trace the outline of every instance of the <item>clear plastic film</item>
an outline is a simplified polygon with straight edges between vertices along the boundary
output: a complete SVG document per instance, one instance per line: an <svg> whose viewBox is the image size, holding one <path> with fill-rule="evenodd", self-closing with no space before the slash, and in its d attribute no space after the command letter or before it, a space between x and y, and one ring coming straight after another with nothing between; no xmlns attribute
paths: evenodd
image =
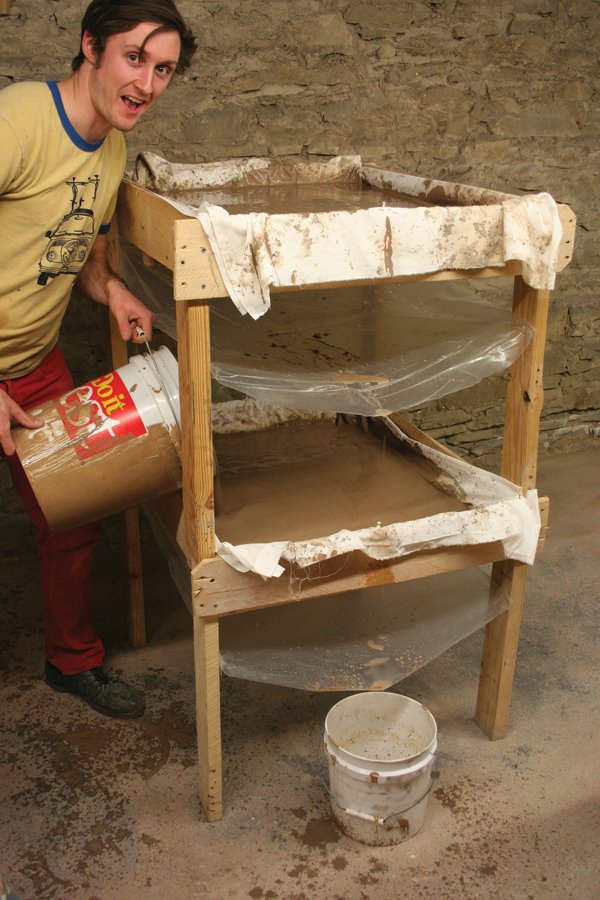
<svg viewBox="0 0 600 900"><path fill-rule="evenodd" d="M511 599L490 576L490 566L438 574L412 581L361 589L353 592L302 600L302 585L310 580L290 579L290 603L220 618L220 661L223 672L229 676L313 691L384 690L414 672L509 608ZM152 505L148 504L145 509L160 547L168 562L171 575L188 609L192 613L191 589L188 566L172 535Z"/></svg>
<svg viewBox="0 0 600 900"><path fill-rule="evenodd" d="M313 691L340 691L385 690L421 667L507 609L511 600L484 569L472 568L402 583L362 589L348 593L239 614L220 619L221 666L226 675Z"/></svg>
<svg viewBox="0 0 600 900"><path fill-rule="evenodd" d="M211 302L211 346L213 378L269 406L371 416L408 409L476 384L487 376L506 370L520 355L533 337L533 328L510 313L497 308L456 282L424 282L276 293L271 307L258 321L241 315L227 297ZM129 285L156 314L156 326L176 339L176 322L171 273L163 266L145 267L139 251L129 246L122 253L122 272Z"/></svg>

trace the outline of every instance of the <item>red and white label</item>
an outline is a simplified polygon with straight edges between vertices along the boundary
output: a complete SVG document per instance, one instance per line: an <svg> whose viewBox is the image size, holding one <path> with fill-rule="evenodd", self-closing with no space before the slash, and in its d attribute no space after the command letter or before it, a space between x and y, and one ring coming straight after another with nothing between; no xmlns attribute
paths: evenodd
<svg viewBox="0 0 600 900"><path fill-rule="evenodd" d="M118 373L114 371L74 390L57 401L57 409L71 442L72 447L81 461L87 460L131 439L147 434L147 429L130 394Z"/></svg>

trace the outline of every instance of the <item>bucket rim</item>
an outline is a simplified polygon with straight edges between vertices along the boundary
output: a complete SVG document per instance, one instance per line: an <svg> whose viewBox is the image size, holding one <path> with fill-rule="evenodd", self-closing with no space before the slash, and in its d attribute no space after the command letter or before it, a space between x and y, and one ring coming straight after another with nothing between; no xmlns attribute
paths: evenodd
<svg viewBox="0 0 600 900"><path fill-rule="evenodd" d="M164 422L169 427L178 426L177 416L172 407L172 402L179 410L179 401L178 397L165 396L165 390L170 390L167 384L164 390L153 369L152 361L148 352L132 355L127 362L134 365L152 389L154 402L159 411ZM157 363L161 364L169 377L174 378L174 372L170 369L173 364L177 367L177 362L169 349L163 345L154 354ZM144 366L145 372L141 373ZM149 378L146 373L151 373Z"/></svg>
<svg viewBox="0 0 600 900"><path fill-rule="evenodd" d="M405 695L397 694L391 694L385 691L379 692L363 691L342 699L332 706L325 719L323 731L325 740L333 745L341 754L363 763L374 764L385 767L391 767L397 764L405 766L411 763L415 764L420 759L431 754L433 748L437 747L437 723L434 716L425 705ZM328 730L327 725L330 714L337 708L359 697L371 696L375 694L407 701L416 707L420 707L433 725L433 735L429 743L417 752L407 756L381 760L355 753L338 744L332 737Z"/></svg>

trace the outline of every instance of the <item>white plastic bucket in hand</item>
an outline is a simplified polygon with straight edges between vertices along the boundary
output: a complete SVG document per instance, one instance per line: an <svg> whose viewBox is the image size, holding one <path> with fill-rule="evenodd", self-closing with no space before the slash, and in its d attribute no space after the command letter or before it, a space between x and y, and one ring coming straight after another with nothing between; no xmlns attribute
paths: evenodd
<svg viewBox="0 0 600 900"><path fill-rule="evenodd" d="M415 835L423 825L428 795L433 783L437 752L437 729L435 720L429 711L419 703L405 696L390 693L367 692L354 695L339 702L327 714L324 730L324 741L329 761L331 807L334 819L345 834L363 843L375 845L388 845L402 842Z"/></svg>
<svg viewBox="0 0 600 900"><path fill-rule="evenodd" d="M52 531L59 532L79 526L138 505L160 495L174 491L181 486L178 369L177 361L166 347L162 347L150 358L148 354L133 356L126 365L29 411L31 415L44 421L44 426L38 429L17 428L14 432L16 449L37 499Z"/></svg>

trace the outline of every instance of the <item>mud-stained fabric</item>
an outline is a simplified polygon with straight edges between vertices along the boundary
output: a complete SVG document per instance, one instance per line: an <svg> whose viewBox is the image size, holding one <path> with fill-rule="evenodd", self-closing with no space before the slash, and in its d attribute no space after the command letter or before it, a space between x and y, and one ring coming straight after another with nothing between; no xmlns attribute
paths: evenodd
<svg viewBox="0 0 600 900"><path fill-rule="evenodd" d="M392 560L420 550L502 541L505 557L533 564L540 528L537 491L531 489L526 495L511 482L411 440L388 418L381 420L402 444L400 451L359 428L325 419L294 419L292 411L286 409L281 430L274 428L267 408L261 435L261 405L250 401L247 410L241 401L220 405L215 418L215 446L221 470L224 503L216 518L216 552L237 571L252 571L266 578L281 576L285 560L303 568L357 550L376 560ZM246 420L244 430L255 434L231 434L235 420Z"/></svg>
<svg viewBox="0 0 600 900"><path fill-rule="evenodd" d="M198 207L176 191L195 185L205 188L263 184L267 187L281 178L288 182L294 179L293 167L257 160L193 166L174 165L148 153L138 160L135 176L138 182L159 190L179 210L200 220L207 235L229 294L240 311L257 319L270 308L270 287L280 288L425 274L446 269L466 270L502 266L511 259L521 262L524 280L536 289L553 289L562 229L555 200L545 193L522 197L414 178L357 166L357 157L337 158L323 164L304 164L296 180L340 180L364 182L386 191L404 192L422 201L421 208L399 208L383 200L378 207L313 212L252 212L233 215L223 207L222 190L213 204L204 199Z"/></svg>

